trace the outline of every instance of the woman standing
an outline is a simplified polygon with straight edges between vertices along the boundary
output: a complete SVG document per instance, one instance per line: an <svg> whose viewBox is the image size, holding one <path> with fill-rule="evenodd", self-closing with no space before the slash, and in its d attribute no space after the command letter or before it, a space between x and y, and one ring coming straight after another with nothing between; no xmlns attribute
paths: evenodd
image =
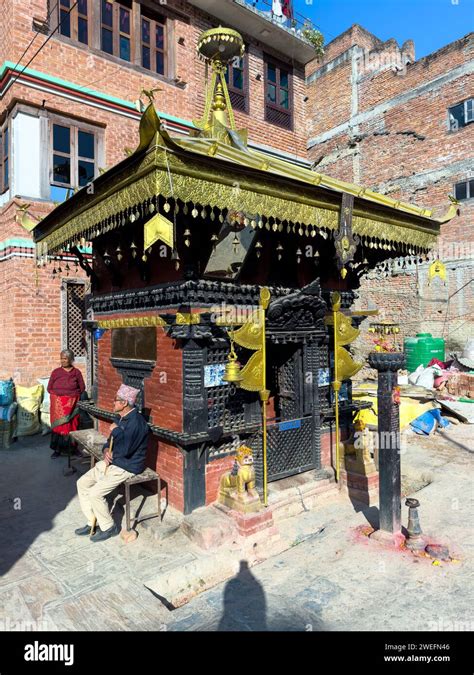
<svg viewBox="0 0 474 675"><path fill-rule="evenodd" d="M52 433L50 446L53 451L51 458L59 457L61 452L70 452L70 441L69 432L78 430L79 422L79 409L77 405L81 395L86 390L82 374L78 369L73 366L74 356L71 350L63 350L60 355L61 367L52 371L48 385L48 390L50 394L51 404L50 408Z"/></svg>

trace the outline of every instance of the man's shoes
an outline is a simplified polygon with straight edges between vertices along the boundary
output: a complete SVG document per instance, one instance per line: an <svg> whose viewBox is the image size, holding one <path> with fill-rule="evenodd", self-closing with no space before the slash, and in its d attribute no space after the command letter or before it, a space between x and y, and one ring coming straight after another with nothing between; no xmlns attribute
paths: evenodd
<svg viewBox="0 0 474 675"><path fill-rule="evenodd" d="M79 536L82 536L89 535L91 531L91 526L87 525L84 526L75 530L75 534Z"/></svg>
<svg viewBox="0 0 474 675"><path fill-rule="evenodd" d="M105 531L99 531L91 537L91 541L95 542L104 541L114 536L118 535L120 531L118 527L114 524L112 527Z"/></svg>
<svg viewBox="0 0 474 675"><path fill-rule="evenodd" d="M55 451L51 454L51 458L53 459L57 459L56 458L60 457L61 452Z"/></svg>

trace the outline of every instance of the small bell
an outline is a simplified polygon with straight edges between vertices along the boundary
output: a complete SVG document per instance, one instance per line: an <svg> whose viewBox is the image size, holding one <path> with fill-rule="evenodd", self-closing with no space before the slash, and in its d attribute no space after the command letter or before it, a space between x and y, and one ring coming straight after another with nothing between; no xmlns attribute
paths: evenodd
<svg viewBox="0 0 474 675"><path fill-rule="evenodd" d="M116 255L117 259L120 263L121 259L122 261L123 255L119 244L116 249Z"/></svg>
<svg viewBox="0 0 474 675"><path fill-rule="evenodd" d="M278 256L277 255L279 261L280 260L282 259L282 253L284 249L284 248L281 243L278 243L276 249Z"/></svg>
<svg viewBox="0 0 474 675"><path fill-rule="evenodd" d="M191 232L189 228L186 228L184 232L184 238L185 236L184 242L187 247L189 247L191 243L191 241L190 236L191 238Z"/></svg>
<svg viewBox="0 0 474 675"><path fill-rule="evenodd" d="M103 259L105 264L110 264L111 260L111 256L109 255L107 250L106 249L103 255Z"/></svg>
<svg viewBox="0 0 474 675"><path fill-rule="evenodd" d="M235 351L232 345L231 351L228 357L228 361L225 368L225 373L222 379L226 382L233 383L237 383L242 381L243 377L241 374L241 368L239 363Z"/></svg>
<svg viewBox="0 0 474 675"><path fill-rule="evenodd" d="M175 265L175 270L179 270L180 266L180 258L177 250L175 249L172 254L171 259L174 261Z"/></svg>
<svg viewBox="0 0 474 675"><path fill-rule="evenodd" d="M300 264L301 262L301 260L302 252L300 248L298 248L296 253L297 257L297 264Z"/></svg>
<svg viewBox="0 0 474 675"><path fill-rule="evenodd" d="M256 252L257 259L261 257L261 250L263 247L261 243L262 242L257 242L255 246Z"/></svg>
<svg viewBox="0 0 474 675"><path fill-rule="evenodd" d="M133 241L132 242L130 246L130 247L132 258L136 258L137 256L137 247Z"/></svg>
<svg viewBox="0 0 474 675"><path fill-rule="evenodd" d="M211 237L211 241L213 249L214 251L216 248L217 243L219 239L219 238L217 234L213 234Z"/></svg>
<svg viewBox="0 0 474 675"><path fill-rule="evenodd" d="M232 243L234 254L236 256L240 243L239 237L235 233Z"/></svg>

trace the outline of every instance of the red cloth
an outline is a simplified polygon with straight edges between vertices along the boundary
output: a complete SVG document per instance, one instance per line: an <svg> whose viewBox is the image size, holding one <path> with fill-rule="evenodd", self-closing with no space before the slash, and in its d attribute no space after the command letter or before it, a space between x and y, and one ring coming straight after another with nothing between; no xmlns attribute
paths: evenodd
<svg viewBox="0 0 474 675"><path fill-rule="evenodd" d="M72 397L80 397L81 393L85 391L85 385L81 371L74 367L68 372L64 368L60 367L52 371L48 385L48 392L57 396Z"/></svg>
<svg viewBox="0 0 474 675"><path fill-rule="evenodd" d="M289 19L293 19L293 13L292 0L283 0L283 4L282 11L285 16Z"/></svg>
<svg viewBox="0 0 474 675"><path fill-rule="evenodd" d="M50 400L50 414L51 424L63 417L68 417L72 412L76 406L79 400L79 396L59 396L51 393ZM53 428L52 432L62 435L66 435L73 431L78 430L80 417L79 419L79 413L73 417L71 421Z"/></svg>

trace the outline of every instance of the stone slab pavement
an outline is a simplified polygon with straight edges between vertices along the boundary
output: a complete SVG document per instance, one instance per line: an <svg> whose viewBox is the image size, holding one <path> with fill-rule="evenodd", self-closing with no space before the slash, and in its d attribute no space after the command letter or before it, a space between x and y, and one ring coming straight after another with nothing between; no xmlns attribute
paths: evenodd
<svg viewBox="0 0 474 675"><path fill-rule="evenodd" d="M221 559L194 546L179 529L184 517L168 508L162 526L145 529L134 543L126 545L118 537L98 545L74 535L73 530L83 524L75 489L77 475L63 476L66 459L49 460L48 440L37 436L21 440L0 455L0 630L140 630L145 631L264 630L317 631L354 630L413 631L474 630L472 520L474 427L466 425L453 426L429 439L411 435L401 457L404 487L420 500L420 523L430 542L448 545L453 561L434 564L430 558L381 546L367 538L371 528L377 525L378 507L364 508L341 494L316 509L285 520L279 526L289 545L285 551L249 569L246 559L233 558L233 577L200 594L177 609L155 591L157 579L182 574L204 561L204 570ZM114 501L114 518L123 520L122 498L119 492ZM131 510L138 509L147 493L140 491L133 501ZM142 513L154 508L154 497L149 497ZM407 508L402 506L402 521L407 524Z"/></svg>

